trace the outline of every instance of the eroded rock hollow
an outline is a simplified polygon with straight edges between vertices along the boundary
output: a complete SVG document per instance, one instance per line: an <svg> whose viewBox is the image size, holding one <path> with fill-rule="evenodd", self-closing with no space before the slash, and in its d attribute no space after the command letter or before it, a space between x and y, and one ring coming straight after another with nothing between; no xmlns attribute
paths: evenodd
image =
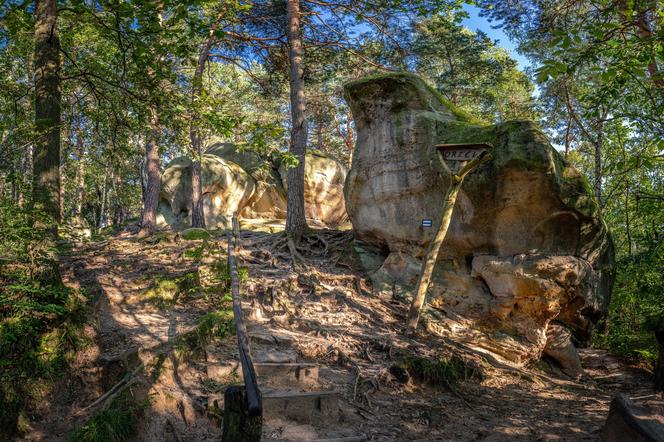
<svg viewBox="0 0 664 442"><path fill-rule="evenodd" d="M448 234L440 252L428 298L429 305L442 310L466 328L467 344L485 348L519 365L538 358L545 352L559 361L565 371L577 376L579 369L575 346L589 342L593 324L605 313L612 286L614 257L611 239L587 180L562 158L533 121L512 121L494 125L481 124L448 104L419 77L408 74L388 74L351 82L345 86L346 98L352 110L358 134L352 165L345 183L346 205L363 262L370 272L377 292L407 292L413 289L427 245L432 238L450 176L434 146L443 143L490 143L492 160L468 175L458 198ZM422 220L434 220L432 228L423 226Z"/></svg>

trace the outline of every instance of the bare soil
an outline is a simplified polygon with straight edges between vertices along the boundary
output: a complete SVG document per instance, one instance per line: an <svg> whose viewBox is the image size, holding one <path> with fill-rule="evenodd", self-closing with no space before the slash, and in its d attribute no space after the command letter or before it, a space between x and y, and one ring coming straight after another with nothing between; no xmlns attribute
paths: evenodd
<svg viewBox="0 0 664 442"><path fill-rule="evenodd" d="M349 232L321 230L306 240L295 261L280 233L242 232L239 265L247 269L248 279L243 283L242 293L257 357L284 357L321 364L321 389L335 389L343 395L341 422L324 425L304 425L278 420L265 422L265 440L365 435L368 440L436 440L481 441L598 440L612 398L620 392L659 407L664 398L653 393L650 372L598 349L580 350L586 375L576 382L545 362L526 368L515 367L497 357L477 352L464 345L450 332L441 335L425 331L410 339L401 332L408 306L402 301L376 296L354 257ZM235 336L230 336L193 355L177 350L178 337L193 329L200 317L216 308L224 294L211 291L206 276L215 260L225 260L226 240L222 234L209 241L201 261L184 252L201 246L202 241L186 241L171 232L143 240L125 232L102 242L78 245L61 260L67 285L84 288L91 300L86 334L91 341L42 407L28 440L67 440L75 426L83 424L104 402L94 405L105 394L119 388L148 399L148 407L139 420L135 440L184 441L220 440L224 385L240 379L221 379L213 368L238 362ZM439 359L457 356L483 371L483 380L467 380L454 390L447 385L432 385L412 379L400 383L389 370L408 354ZM147 299L146 292L158 278L177 278L192 271L201 274L201 290L179 297L166 307Z"/></svg>

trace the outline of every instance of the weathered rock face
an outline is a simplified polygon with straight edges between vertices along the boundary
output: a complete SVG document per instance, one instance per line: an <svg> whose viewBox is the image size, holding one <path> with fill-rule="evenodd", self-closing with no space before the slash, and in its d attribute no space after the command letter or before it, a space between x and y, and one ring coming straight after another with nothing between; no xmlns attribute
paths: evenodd
<svg viewBox="0 0 664 442"><path fill-rule="evenodd" d="M340 162L317 151L309 151L305 158L305 176L304 183L305 205L305 214L308 219L318 220L331 227L337 226L348 219L345 206L343 189L348 169ZM279 169L283 186L287 189L287 170L284 166Z"/></svg>
<svg viewBox="0 0 664 442"><path fill-rule="evenodd" d="M447 104L418 77L408 74L392 74L359 80L345 85L346 97L352 109L358 134L352 165L345 184L346 205L356 238L364 246L364 255L382 256L386 261L372 273L377 289L390 288L395 284L405 290L413 287L422 258L433 235L450 174L435 150L435 144L481 142L492 144L492 160L479 167L467 177L457 200L453 218L436 266L429 303L469 318L489 336L481 345L520 364L540 356L547 343L547 329L555 320L570 329L578 340L584 342L589 338L593 322L605 312L612 284L613 250L609 235L587 181L558 154L534 123L526 121L514 121L496 125L482 125ZM422 219L434 219L434 228L422 227Z"/></svg>
<svg viewBox="0 0 664 442"><path fill-rule="evenodd" d="M237 212L244 218L285 219L287 204L286 169L279 167L278 161L271 158L263 158L253 152L239 151L235 145L228 143L216 143L207 148L202 160L203 198L206 226L210 228L225 228L233 214ZM309 220L328 226L335 226L347 220L343 195L343 185L347 171L341 163L319 152L307 152L305 163L305 214ZM185 156L172 161L163 173L161 198L158 221L162 226L167 225L177 228L188 227L191 222L191 181L192 161Z"/></svg>
<svg viewBox="0 0 664 442"><path fill-rule="evenodd" d="M227 226L234 213L242 209L252 197L256 186L253 178L237 164L212 154L203 154L201 168L205 220L207 228L223 228ZM172 161L163 173L162 178L161 200L159 208L160 217L157 221L179 228L189 226L191 222L191 184L192 162L189 158L179 157Z"/></svg>

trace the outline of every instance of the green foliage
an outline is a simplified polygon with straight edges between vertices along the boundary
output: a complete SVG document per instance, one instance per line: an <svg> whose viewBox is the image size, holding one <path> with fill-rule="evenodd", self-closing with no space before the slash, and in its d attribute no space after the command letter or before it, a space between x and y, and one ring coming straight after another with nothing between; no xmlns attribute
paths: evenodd
<svg viewBox="0 0 664 442"><path fill-rule="evenodd" d="M145 292L145 296L148 301L154 303L160 308L164 309L171 308L180 300L196 294L201 291L199 273L195 271L174 279L162 277L155 278L154 285Z"/></svg>
<svg viewBox="0 0 664 442"><path fill-rule="evenodd" d="M42 215L16 206L10 201L0 200L0 229L7 240L0 265L0 365L0 436L10 436L22 430L19 423L34 404L65 369L76 351L86 343L82 337L83 303L84 299L79 292L64 287L60 281L56 260L57 249L47 228L48 223L41 223Z"/></svg>
<svg viewBox="0 0 664 442"><path fill-rule="evenodd" d="M653 331L664 330L664 277L664 246L660 245L657 249L640 254L623 258L618 264L619 271L609 311L609 315L605 322L603 331L595 336L594 340L596 345L611 349L620 353L632 356L640 356L654 362L657 357L656 341L654 337Z"/></svg>
<svg viewBox="0 0 664 442"><path fill-rule="evenodd" d="M182 233L182 238L186 240L202 240L209 239L211 236L207 230L203 228L187 228Z"/></svg>
<svg viewBox="0 0 664 442"><path fill-rule="evenodd" d="M435 84L436 88L448 101L485 121L497 122L515 119L538 119L533 96L534 87L526 75L517 69L516 61L512 59L504 49L500 48L483 32L473 32L461 25L462 14L445 15L438 15L421 21L416 27L416 35L412 50L417 60L417 72L423 75Z"/></svg>
<svg viewBox="0 0 664 442"><path fill-rule="evenodd" d="M194 329L181 336L177 347L183 352L195 354L205 349L205 347L214 342L218 341L235 334L235 323L233 317L233 312L231 308L227 309L214 311L206 314L199 319Z"/></svg>
<svg viewBox="0 0 664 442"><path fill-rule="evenodd" d="M141 400L134 396L132 390L128 388L114 398L106 409L98 412L85 424L75 429L72 436L73 442L116 442L129 440L134 433L137 422L149 403L145 400Z"/></svg>
<svg viewBox="0 0 664 442"><path fill-rule="evenodd" d="M470 380L483 380L483 374L481 368L475 364L465 360L456 355L434 359L412 355L408 355L403 360L402 365L412 377L420 381L429 383L433 385L443 385L453 390L457 390L462 382Z"/></svg>

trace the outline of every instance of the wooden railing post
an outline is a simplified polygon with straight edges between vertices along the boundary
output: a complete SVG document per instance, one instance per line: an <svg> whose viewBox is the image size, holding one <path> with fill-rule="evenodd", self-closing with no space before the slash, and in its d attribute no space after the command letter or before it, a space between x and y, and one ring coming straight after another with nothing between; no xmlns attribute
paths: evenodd
<svg viewBox="0 0 664 442"><path fill-rule="evenodd" d="M227 231L228 249L228 266L231 279L231 290L234 316L238 341L239 356L243 374L244 385L228 387L225 391L224 398L223 441L254 442L260 441L262 430L262 398L258 385L255 371L251 357L248 337L241 307L238 272L236 260L234 253L239 241L239 225L236 215L232 221L232 233Z"/></svg>
<svg viewBox="0 0 664 442"><path fill-rule="evenodd" d="M231 386L226 389L224 393L224 406L223 431L222 442L255 442L261 440L262 426L262 415L252 416L248 413L246 391L244 385L238 386Z"/></svg>

